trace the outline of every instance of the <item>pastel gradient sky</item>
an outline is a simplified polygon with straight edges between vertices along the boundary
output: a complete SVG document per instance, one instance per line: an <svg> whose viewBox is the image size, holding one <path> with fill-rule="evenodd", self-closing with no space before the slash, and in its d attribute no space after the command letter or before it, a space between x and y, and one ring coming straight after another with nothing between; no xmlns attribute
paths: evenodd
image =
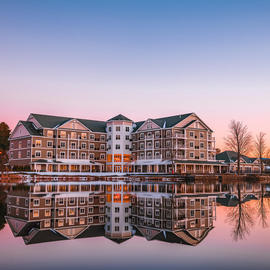
<svg viewBox="0 0 270 270"><path fill-rule="evenodd" d="M221 146L231 118L243 121L254 135L261 130L270 134L269 116L270 108L270 1L204 0L173 1L169 0L103 1L71 1L67 0L27 1L0 0L0 121L6 121L13 129L18 120L24 120L32 112L104 120L121 113L135 121L169 115L195 112L216 132L217 146Z"/></svg>

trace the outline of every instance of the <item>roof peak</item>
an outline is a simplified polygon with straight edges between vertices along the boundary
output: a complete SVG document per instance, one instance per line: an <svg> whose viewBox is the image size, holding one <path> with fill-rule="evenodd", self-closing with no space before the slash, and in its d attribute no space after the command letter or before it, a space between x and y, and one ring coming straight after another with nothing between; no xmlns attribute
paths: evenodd
<svg viewBox="0 0 270 270"><path fill-rule="evenodd" d="M117 115L112 118L111 118L108 120L106 121L120 120L130 121L133 122L132 120L121 114L119 114Z"/></svg>

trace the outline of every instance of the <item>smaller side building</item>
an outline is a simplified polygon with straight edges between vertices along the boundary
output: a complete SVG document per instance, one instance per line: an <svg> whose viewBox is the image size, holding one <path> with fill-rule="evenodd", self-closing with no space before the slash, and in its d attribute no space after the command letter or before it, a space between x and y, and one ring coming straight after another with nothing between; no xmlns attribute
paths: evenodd
<svg viewBox="0 0 270 270"><path fill-rule="evenodd" d="M241 155L240 164L240 172L243 173L261 173L261 165L260 160L259 158L255 158L249 157L245 155ZM216 160L223 162L228 165L227 166L227 172L232 173L236 173L237 171L237 153L233 151L225 151L216 155ZM263 166L263 172L267 171L267 169L270 163L270 159L266 158L262 158Z"/></svg>

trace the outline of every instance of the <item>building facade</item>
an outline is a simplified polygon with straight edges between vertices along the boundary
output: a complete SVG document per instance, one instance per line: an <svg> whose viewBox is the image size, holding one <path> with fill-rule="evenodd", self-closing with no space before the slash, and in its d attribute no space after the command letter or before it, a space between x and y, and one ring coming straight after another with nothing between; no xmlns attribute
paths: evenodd
<svg viewBox="0 0 270 270"><path fill-rule="evenodd" d="M83 172L160 173L199 173L203 174L218 173L223 172L225 164L216 160L215 141L212 130L194 113L190 113L155 119L149 119L139 122L135 122L122 115L118 115L106 121L99 121L55 116L35 114L30 114L27 121L19 121L10 137L9 166L19 168L27 168L33 171L56 172Z"/></svg>

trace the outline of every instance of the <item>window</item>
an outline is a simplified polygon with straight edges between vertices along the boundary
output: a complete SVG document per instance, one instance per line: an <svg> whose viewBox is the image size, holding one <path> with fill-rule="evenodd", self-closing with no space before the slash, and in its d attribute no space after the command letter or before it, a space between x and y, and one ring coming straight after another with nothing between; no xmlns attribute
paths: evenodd
<svg viewBox="0 0 270 270"><path fill-rule="evenodd" d="M36 140L35 143L36 148L37 147L41 147L41 140ZM19 146L19 148L20 148L20 147Z"/></svg>
<svg viewBox="0 0 270 270"><path fill-rule="evenodd" d="M27 147L30 147L31 145L31 141L29 140L27 140Z"/></svg>
<svg viewBox="0 0 270 270"><path fill-rule="evenodd" d="M189 133L190 137L194 137L194 132L191 132Z"/></svg>
<svg viewBox="0 0 270 270"><path fill-rule="evenodd" d="M75 208L69 208L68 211L69 215L71 215L71 216L76 214L76 212Z"/></svg>
<svg viewBox="0 0 270 270"><path fill-rule="evenodd" d="M131 139L130 138L129 135L126 135L125 138L127 140Z"/></svg>
<svg viewBox="0 0 270 270"><path fill-rule="evenodd" d="M74 205L75 203L75 199L73 198L69 198L69 204Z"/></svg>
<svg viewBox="0 0 270 270"><path fill-rule="evenodd" d="M60 227L64 226L64 220L62 219L60 220L58 220L58 227Z"/></svg>
<svg viewBox="0 0 270 270"><path fill-rule="evenodd" d="M105 145L103 144L101 144L100 147L101 150L105 150Z"/></svg>
<svg viewBox="0 0 270 270"><path fill-rule="evenodd" d="M119 226L115 226L115 231L119 232L117 231L119 231Z"/></svg>
<svg viewBox="0 0 270 270"><path fill-rule="evenodd" d="M120 131L121 130L120 126L116 126L116 131Z"/></svg>
<svg viewBox="0 0 270 270"><path fill-rule="evenodd" d="M92 153L89 154L89 159L94 159L94 154Z"/></svg>
<svg viewBox="0 0 270 270"><path fill-rule="evenodd" d="M65 159L65 152L60 152L60 157L61 159Z"/></svg>
<svg viewBox="0 0 270 270"><path fill-rule="evenodd" d="M204 153L200 153L200 158L203 159L204 159L205 156Z"/></svg>
<svg viewBox="0 0 270 270"><path fill-rule="evenodd" d="M53 131L52 130L48 130L47 133L47 137L53 137Z"/></svg>
<svg viewBox="0 0 270 270"><path fill-rule="evenodd" d="M193 217L194 217L195 212L193 211L195 210L191 210L190 212L190 216Z"/></svg>
<svg viewBox="0 0 270 270"><path fill-rule="evenodd" d="M60 148L65 148L66 146L66 142L61 141L60 144Z"/></svg>
<svg viewBox="0 0 270 270"><path fill-rule="evenodd" d="M161 142L157 141L155 143L155 148L159 148L160 147L160 143Z"/></svg>
<svg viewBox="0 0 270 270"><path fill-rule="evenodd" d="M85 204L85 199L86 198L82 197L80 199L80 204Z"/></svg>
<svg viewBox="0 0 270 270"><path fill-rule="evenodd" d="M91 205L92 203L93 205L94 199L93 197L89 197L88 200L88 201Z"/></svg>
<svg viewBox="0 0 270 270"><path fill-rule="evenodd" d="M204 135L201 131L200 133L200 138L203 138L204 136Z"/></svg>
<svg viewBox="0 0 270 270"><path fill-rule="evenodd" d="M51 210L49 209L45 209L45 217L47 217L51 216Z"/></svg>
<svg viewBox="0 0 270 270"><path fill-rule="evenodd" d="M129 230L129 226L125 226L125 231L128 231Z"/></svg>
<svg viewBox="0 0 270 270"><path fill-rule="evenodd" d="M104 209L105 210L103 206L101 207L99 207L99 211L100 213L104 213Z"/></svg>
<svg viewBox="0 0 270 270"><path fill-rule="evenodd" d="M105 141L105 135L101 135L100 138L101 141Z"/></svg>
<svg viewBox="0 0 270 270"><path fill-rule="evenodd" d="M95 135L94 134L90 134L90 140L94 140L95 139Z"/></svg>
<svg viewBox="0 0 270 270"><path fill-rule="evenodd" d="M76 153L75 152L71 152L71 159L76 159Z"/></svg>
<svg viewBox="0 0 270 270"><path fill-rule="evenodd" d="M104 216L100 216L99 218L99 222L102 223L104 222Z"/></svg>
<svg viewBox="0 0 270 270"><path fill-rule="evenodd" d="M129 129L131 128L127 127L125 128L126 132L129 132L131 130Z"/></svg>
<svg viewBox="0 0 270 270"><path fill-rule="evenodd" d="M39 217L39 210L35 209L34 211L33 209L33 216L34 218Z"/></svg>
<svg viewBox="0 0 270 270"><path fill-rule="evenodd" d="M21 156L21 151L19 151L18 153L18 157L20 160Z"/></svg>
<svg viewBox="0 0 270 270"><path fill-rule="evenodd" d="M39 199L34 199L33 205L35 206L39 206L40 202Z"/></svg>
<svg viewBox="0 0 270 270"><path fill-rule="evenodd" d="M27 154L28 159L30 156L30 151L28 149Z"/></svg>
<svg viewBox="0 0 270 270"><path fill-rule="evenodd" d="M140 133L140 139L144 139L144 133Z"/></svg>
<svg viewBox="0 0 270 270"><path fill-rule="evenodd" d="M90 144L89 147L91 150L94 149L94 144Z"/></svg>
<svg viewBox="0 0 270 270"><path fill-rule="evenodd" d="M47 206L51 204L51 199L46 199L45 202L46 207Z"/></svg>
<svg viewBox="0 0 270 270"><path fill-rule="evenodd" d="M87 134L85 133L81 133L81 139L87 139Z"/></svg>
<svg viewBox="0 0 270 270"><path fill-rule="evenodd" d="M71 149L76 149L76 144L77 143L73 142L71 144Z"/></svg>
<svg viewBox="0 0 270 270"><path fill-rule="evenodd" d="M51 141L47 141L47 146L49 147L53 147L53 142Z"/></svg>
<svg viewBox="0 0 270 270"><path fill-rule="evenodd" d="M82 159L86 159L86 153L82 153L81 156Z"/></svg>
<svg viewBox="0 0 270 270"><path fill-rule="evenodd" d="M116 140L120 140L120 135L116 135Z"/></svg>
<svg viewBox="0 0 270 270"><path fill-rule="evenodd" d="M23 147L22 146L22 142L20 140L19 142L19 148Z"/></svg>
<svg viewBox="0 0 270 270"><path fill-rule="evenodd" d="M115 207L115 213L119 213L119 209L120 211L119 207Z"/></svg>
<svg viewBox="0 0 270 270"><path fill-rule="evenodd" d="M200 148L204 148L204 143L200 143Z"/></svg>
<svg viewBox="0 0 270 270"><path fill-rule="evenodd" d="M116 144L116 149L120 149L120 145L118 144Z"/></svg>
<svg viewBox="0 0 270 270"><path fill-rule="evenodd" d="M85 219L84 218L80 218L79 221L80 226L81 225L85 224Z"/></svg>
<svg viewBox="0 0 270 270"><path fill-rule="evenodd" d="M62 138L66 138L66 132L64 131L60 131L60 137Z"/></svg>
<svg viewBox="0 0 270 270"><path fill-rule="evenodd" d="M45 220L44 222L44 226L45 228L50 227L51 222L49 221L51 220Z"/></svg>
<svg viewBox="0 0 270 270"><path fill-rule="evenodd" d="M100 159L103 160L105 159L105 154L100 154Z"/></svg>
<svg viewBox="0 0 270 270"><path fill-rule="evenodd" d="M59 198L58 201L59 206L60 205L64 205L64 199L63 198Z"/></svg>
<svg viewBox="0 0 270 270"><path fill-rule="evenodd" d="M76 139L76 132L71 132L71 137L72 139Z"/></svg>
<svg viewBox="0 0 270 270"><path fill-rule="evenodd" d="M201 217L204 217L205 215L205 211L203 209L201 212Z"/></svg>
<svg viewBox="0 0 270 270"><path fill-rule="evenodd" d="M82 143L81 146L82 149L86 149L86 143Z"/></svg>
<svg viewBox="0 0 270 270"><path fill-rule="evenodd" d="M88 220L89 223L93 223L93 217L89 217Z"/></svg>
<svg viewBox="0 0 270 270"><path fill-rule="evenodd" d="M125 217L125 222L128 223L129 222L129 218L127 217Z"/></svg>
<svg viewBox="0 0 270 270"><path fill-rule="evenodd" d="M128 150L129 150L129 145L125 145L125 149Z"/></svg>
<svg viewBox="0 0 270 270"><path fill-rule="evenodd" d="M51 151L47 151L47 158L52 158L52 152Z"/></svg>
<svg viewBox="0 0 270 270"><path fill-rule="evenodd" d="M194 158L194 153L192 152L190 152L190 158Z"/></svg>
<svg viewBox="0 0 270 270"><path fill-rule="evenodd" d="M85 214L85 208L80 208L80 214Z"/></svg>
<svg viewBox="0 0 270 270"><path fill-rule="evenodd" d="M119 219L120 221L119 217L115 217L115 223L119 223Z"/></svg>
<svg viewBox="0 0 270 270"><path fill-rule="evenodd" d="M125 209L125 213L128 213L129 212L129 208L127 206Z"/></svg>
<svg viewBox="0 0 270 270"><path fill-rule="evenodd" d="M94 212L94 208L93 207L89 207L88 209L88 213L91 214Z"/></svg>
<svg viewBox="0 0 270 270"><path fill-rule="evenodd" d="M190 142L190 148L194 148L194 142Z"/></svg>
<svg viewBox="0 0 270 270"><path fill-rule="evenodd" d="M58 209L58 216L64 216L64 209Z"/></svg>
<svg viewBox="0 0 270 270"><path fill-rule="evenodd" d="M13 150L14 145L12 142L10 145L11 150L12 148Z"/></svg>
<svg viewBox="0 0 270 270"><path fill-rule="evenodd" d="M195 202L194 200L190 200L190 205L193 206L194 206Z"/></svg>

